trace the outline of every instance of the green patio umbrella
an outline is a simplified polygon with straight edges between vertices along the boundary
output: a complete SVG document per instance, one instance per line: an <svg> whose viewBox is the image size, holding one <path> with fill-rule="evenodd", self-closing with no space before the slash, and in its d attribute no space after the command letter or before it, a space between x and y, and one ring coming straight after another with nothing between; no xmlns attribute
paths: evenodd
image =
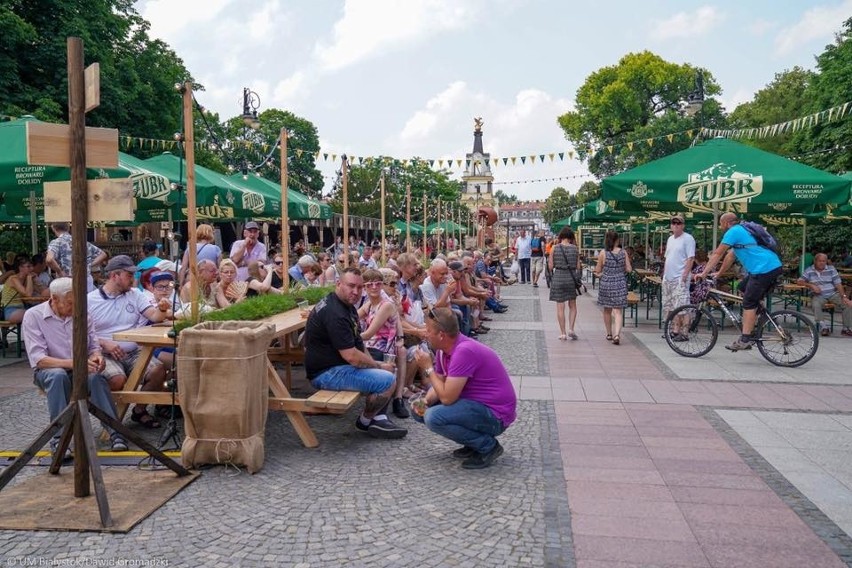
<svg viewBox="0 0 852 568"><path fill-rule="evenodd" d="M429 234L436 234L440 228L443 233L450 234L458 233L460 230L462 234L467 234L467 229L450 220L443 220L440 224L436 222L428 225L427 230Z"/></svg>
<svg viewBox="0 0 852 568"><path fill-rule="evenodd" d="M849 203L852 181L728 139L717 138L602 180L602 198L613 206L627 210L660 211L693 211L698 212L733 211L744 215L765 214L812 213L821 206Z"/></svg>
<svg viewBox="0 0 852 568"><path fill-rule="evenodd" d="M397 220L387 226L393 231L400 234L405 234L408 230L407 226L405 222L401 220ZM423 234L423 226L412 222L410 226L410 233L413 235L419 235Z"/></svg>
<svg viewBox="0 0 852 568"><path fill-rule="evenodd" d="M242 219L272 219L280 217L280 199L266 193L262 193L235 179L196 164L195 170L196 204L196 218L210 221ZM186 162L181 158L167 152L141 162L142 165L167 177L170 182L186 186ZM140 207L137 218L152 221L166 221L170 204L173 213L172 220L186 220L186 197L184 193L161 208L144 210Z"/></svg>
<svg viewBox="0 0 852 568"><path fill-rule="evenodd" d="M323 202L310 198L298 191L288 187L288 220L304 220L315 219L324 220L332 218L333 213L331 207ZM260 192L273 193L280 199L280 185L265 178L254 175L249 175L244 178L242 174L234 174L230 178L238 178L244 184Z"/></svg>

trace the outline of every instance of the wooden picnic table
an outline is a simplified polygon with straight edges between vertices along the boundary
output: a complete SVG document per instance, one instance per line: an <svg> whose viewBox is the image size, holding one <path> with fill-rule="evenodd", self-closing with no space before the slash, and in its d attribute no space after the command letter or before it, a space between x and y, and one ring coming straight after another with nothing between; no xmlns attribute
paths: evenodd
<svg viewBox="0 0 852 568"><path fill-rule="evenodd" d="M274 368L273 361L285 362L288 379L291 363L303 361L304 351L292 343L292 334L305 328L307 320L301 316L301 310L295 309L259 320L258 321L275 325L275 336L279 345L268 349L267 378L270 390L269 406L271 410L284 411L305 446L310 447L319 446L316 437L304 417L304 412L335 414L344 413L358 398L360 393L346 392L320 391L305 400L291 397L288 387ZM168 335L172 325L156 325L137 328L113 334L113 340L135 342L140 346L140 354L123 390L113 392L117 407L118 419L121 421L130 403L172 405L172 393L165 391L138 391L142 376L150 361L154 350L160 347L175 347L174 340ZM180 347L180 335L178 335L178 350ZM179 392L176 399L179 403Z"/></svg>

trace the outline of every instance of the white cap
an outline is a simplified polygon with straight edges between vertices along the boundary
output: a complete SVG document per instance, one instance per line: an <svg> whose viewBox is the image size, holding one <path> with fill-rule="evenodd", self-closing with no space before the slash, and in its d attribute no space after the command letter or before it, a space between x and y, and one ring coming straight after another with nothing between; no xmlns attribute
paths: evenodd
<svg viewBox="0 0 852 568"><path fill-rule="evenodd" d="M167 260L160 260L155 266L158 270L163 271L167 271L176 272L176 266L174 262Z"/></svg>

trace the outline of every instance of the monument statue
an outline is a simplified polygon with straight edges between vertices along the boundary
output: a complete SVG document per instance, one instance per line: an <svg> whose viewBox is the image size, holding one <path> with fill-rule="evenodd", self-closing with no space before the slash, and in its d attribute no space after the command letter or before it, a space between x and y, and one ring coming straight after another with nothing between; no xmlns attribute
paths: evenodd
<svg viewBox="0 0 852 568"><path fill-rule="evenodd" d="M481 132L482 127L484 123L483 119L480 117L476 117L474 118L475 126L475 132Z"/></svg>

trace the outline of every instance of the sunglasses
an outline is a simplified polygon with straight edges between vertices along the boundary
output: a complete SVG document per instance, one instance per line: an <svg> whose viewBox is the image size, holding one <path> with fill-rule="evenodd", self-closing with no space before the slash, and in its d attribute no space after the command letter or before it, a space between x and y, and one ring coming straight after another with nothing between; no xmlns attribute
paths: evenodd
<svg viewBox="0 0 852 568"><path fill-rule="evenodd" d="M384 284L383 283L382 281L373 281L364 283L364 287L375 288L380 287Z"/></svg>
<svg viewBox="0 0 852 568"><path fill-rule="evenodd" d="M672 219L671 224L676 225L682 225L683 223L682 221L678 220L673 220Z"/></svg>

